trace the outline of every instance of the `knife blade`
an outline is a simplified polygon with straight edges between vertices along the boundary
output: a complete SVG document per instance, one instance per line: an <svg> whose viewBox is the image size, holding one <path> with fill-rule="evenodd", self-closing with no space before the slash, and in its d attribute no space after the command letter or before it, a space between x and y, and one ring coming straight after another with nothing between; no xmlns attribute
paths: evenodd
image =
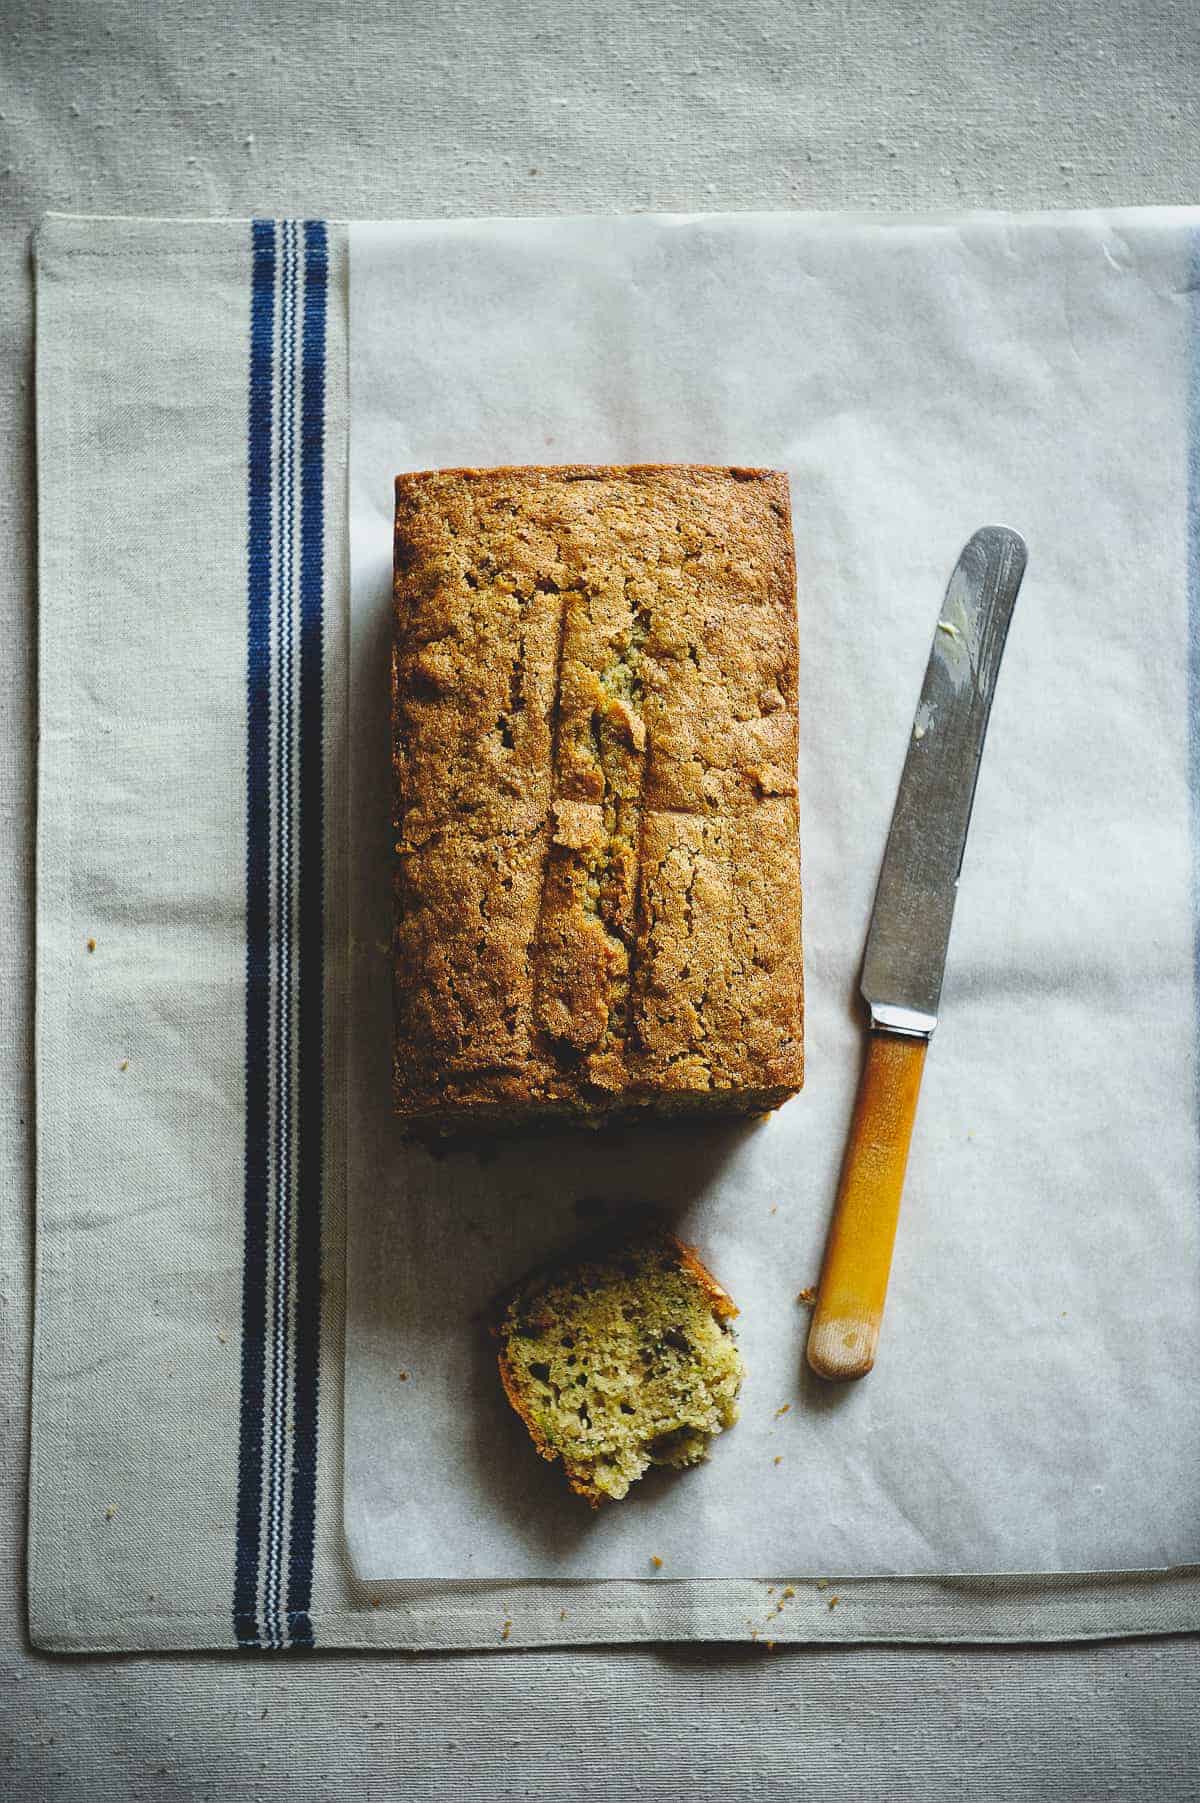
<svg viewBox="0 0 1200 1803"><path fill-rule="evenodd" d="M936 1024L957 888L992 701L1013 610L1026 565L1027 549L1020 535L1002 526L985 526L969 539L951 576L937 624L882 863L863 965L861 988L876 1027L928 1037Z"/></svg>
<svg viewBox="0 0 1200 1803"><path fill-rule="evenodd" d="M928 1042L937 1020L956 894L994 690L1027 555L1023 539L1008 528L988 525L974 534L959 556L939 614L877 886L860 983L872 1022L807 1344L808 1363L817 1375L836 1382L862 1377L873 1367L886 1295L905 1171Z"/></svg>

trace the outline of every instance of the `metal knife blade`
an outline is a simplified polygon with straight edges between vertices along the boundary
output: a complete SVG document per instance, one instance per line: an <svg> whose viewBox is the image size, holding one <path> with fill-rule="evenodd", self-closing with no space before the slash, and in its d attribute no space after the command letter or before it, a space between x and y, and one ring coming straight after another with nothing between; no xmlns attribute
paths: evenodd
<svg viewBox="0 0 1200 1803"><path fill-rule="evenodd" d="M929 1038L936 1023L956 892L991 705L1012 612L1024 573L1027 553L1023 539L1007 527L985 526L964 546L946 591L918 705L878 883L860 983L874 1027Z"/></svg>

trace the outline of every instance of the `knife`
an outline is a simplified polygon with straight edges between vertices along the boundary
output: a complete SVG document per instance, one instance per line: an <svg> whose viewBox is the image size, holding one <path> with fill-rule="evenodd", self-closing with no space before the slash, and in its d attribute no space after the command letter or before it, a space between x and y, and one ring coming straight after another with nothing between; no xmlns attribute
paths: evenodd
<svg viewBox="0 0 1200 1803"><path fill-rule="evenodd" d="M807 1344L808 1363L818 1376L839 1382L864 1376L873 1366L889 1277L900 1201L927 1046L936 1024L957 886L995 684L1028 553L1020 535L1002 526L985 526L967 542L954 569L939 616L885 850L864 957L861 990L870 1012L870 1032Z"/></svg>

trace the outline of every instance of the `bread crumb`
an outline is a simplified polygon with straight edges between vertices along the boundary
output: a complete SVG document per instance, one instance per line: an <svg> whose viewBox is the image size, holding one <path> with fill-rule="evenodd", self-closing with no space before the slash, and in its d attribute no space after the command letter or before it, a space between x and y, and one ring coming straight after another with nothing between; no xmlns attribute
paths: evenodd
<svg viewBox="0 0 1200 1803"><path fill-rule="evenodd" d="M818 1591L822 1591L828 1588L828 1580L817 1580L814 1585Z"/></svg>
<svg viewBox="0 0 1200 1803"><path fill-rule="evenodd" d="M567 1619L567 1610L564 1608L560 1610L559 1620L563 1620Z"/></svg>
<svg viewBox="0 0 1200 1803"><path fill-rule="evenodd" d="M791 1403L786 1403L775 1411L775 1418L777 1419L783 1416L790 1411Z"/></svg>
<svg viewBox="0 0 1200 1803"><path fill-rule="evenodd" d="M806 1307L814 1306L817 1298L817 1291L815 1286L806 1286L800 1290L796 1298L797 1303Z"/></svg>
<svg viewBox="0 0 1200 1803"><path fill-rule="evenodd" d="M409 1381L409 1374L407 1370L401 1370L398 1374L399 1381L404 1382Z"/></svg>
<svg viewBox="0 0 1200 1803"><path fill-rule="evenodd" d="M218 1332L216 1336L218 1343L223 1345L227 1344L227 1337L223 1332Z"/></svg>
<svg viewBox="0 0 1200 1803"><path fill-rule="evenodd" d="M89 937L86 943L86 948L89 953L94 953L96 949L96 941L94 937Z"/></svg>
<svg viewBox="0 0 1200 1803"><path fill-rule="evenodd" d="M769 1212L773 1217L778 1211L778 1205L773 1205Z"/></svg>
<svg viewBox="0 0 1200 1803"><path fill-rule="evenodd" d="M120 1062L118 1067L119 1071L124 1072L128 1070L130 1060L126 1058Z"/></svg>
<svg viewBox="0 0 1200 1803"><path fill-rule="evenodd" d="M764 1643L767 1650L774 1650L776 1643L774 1639L767 1639Z"/></svg>
<svg viewBox="0 0 1200 1803"><path fill-rule="evenodd" d="M840 1599L838 1595L834 1594L828 1598L828 1606L831 1611L838 1606Z"/></svg>
<svg viewBox="0 0 1200 1803"><path fill-rule="evenodd" d="M371 1599L370 1606L374 1609L378 1609L381 1605L381 1598L375 1597Z"/></svg>
<svg viewBox="0 0 1200 1803"><path fill-rule="evenodd" d="M782 1594L783 1598L788 1599L794 1598L796 1594L795 1588L789 1585L784 1587Z"/></svg>
<svg viewBox="0 0 1200 1803"><path fill-rule="evenodd" d="M110 1521L115 1517L117 1510L115 1506L109 1505L105 1510L105 1520Z"/></svg>
<svg viewBox="0 0 1200 1803"><path fill-rule="evenodd" d="M655 1569L661 1569L664 1562L661 1556L655 1555L651 1555L651 1563Z"/></svg>
<svg viewBox="0 0 1200 1803"><path fill-rule="evenodd" d="M503 1624L500 1636L501 1642L507 1642L509 1638L513 1624L511 1619L506 1619Z"/></svg>
<svg viewBox="0 0 1200 1803"><path fill-rule="evenodd" d="M774 1465L779 1466L782 1462L782 1455L775 1455L773 1461Z"/></svg>

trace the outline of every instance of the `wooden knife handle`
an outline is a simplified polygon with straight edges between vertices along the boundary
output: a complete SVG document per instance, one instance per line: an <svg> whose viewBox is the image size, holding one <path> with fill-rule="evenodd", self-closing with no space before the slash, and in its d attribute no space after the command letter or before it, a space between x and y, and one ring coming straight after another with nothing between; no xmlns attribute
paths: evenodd
<svg viewBox="0 0 1200 1803"><path fill-rule="evenodd" d="M901 1195L927 1046L925 1039L872 1030L857 1097L807 1345L808 1362L817 1376L842 1382L864 1376L873 1366L890 1272Z"/></svg>

